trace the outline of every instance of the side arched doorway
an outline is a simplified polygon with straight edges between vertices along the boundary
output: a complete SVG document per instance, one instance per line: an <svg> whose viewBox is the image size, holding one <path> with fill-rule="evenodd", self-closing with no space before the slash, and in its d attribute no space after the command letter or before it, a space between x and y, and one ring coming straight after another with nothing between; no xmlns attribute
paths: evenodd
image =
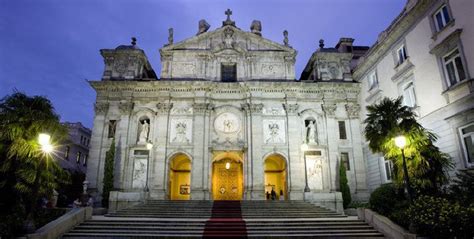
<svg viewBox="0 0 474 239"><path fill-rule="evenodd" d="M242 200L243 196L243 163L240 157L237 153L228 153L227 152L223 153L215 154L212 166L212 196L213 200Z"/></svg>
<svg viewBox="0 0 474 239"><path fill-rule="evenodd" d="M183 153L179 153L172 157L169 166L169 179L168 183L169 196L170 200L189 200L191 192L191 181L190 183L191 175L191 161L189 157Z"/></svg>
<svg viewBox="0 0 474 239"><path fill-rule="evenodd" d="M271 193L272 188L276 193L276 200L283 200L288 199L287 194L287 166L285 158L279 154L272 154L265 158L264 167L265 193Z"/></svg>

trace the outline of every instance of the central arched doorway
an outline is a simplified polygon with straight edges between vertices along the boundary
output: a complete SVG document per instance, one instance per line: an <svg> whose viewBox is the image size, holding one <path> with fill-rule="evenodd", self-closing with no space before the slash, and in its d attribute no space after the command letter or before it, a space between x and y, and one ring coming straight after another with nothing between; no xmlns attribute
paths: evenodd
<svg viewBox="0 0 474 239"><path fill-rule="evenodd" d="M170 200L190 200L191 188L190 182L191 176L191 162L190 158L186 155L182 153L179 153L172 157L170 162L169 171L169 196Z"/></svg>
<svg viewBox="0 0 474 239"><path fill-rule="evenodd" d="M288 199L287 194L287 167L285 158L279 154L272 154L265 158L264 165L265 189L265 193L271 193L272 188L276 193L276 200L283 200Z"/></svg>
<svg viewBox="0 0 474 239"><path fill-rule="evenodd" d="M226 152L215 155L212 167L212 195L213 200L242 200L243 196L243 163L241 159L238 155L239 154Z"/></svg>

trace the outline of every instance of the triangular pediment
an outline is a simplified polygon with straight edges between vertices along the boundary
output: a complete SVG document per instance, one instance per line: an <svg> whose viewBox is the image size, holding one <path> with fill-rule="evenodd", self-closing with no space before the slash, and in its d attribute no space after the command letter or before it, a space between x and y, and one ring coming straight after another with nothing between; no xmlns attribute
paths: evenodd
<svg viewBox="0 0 474 239"><path fill-rule="evenodd" d="M163 47L160 51L163 52L189 50L207 50L215 53L232 49L238 52L249 51L276 51L292 53L296 51L290 47L280 44L250 32L243 31L236 27L228 25L218 28L213 31L203 33L174 44Z"/></svg>

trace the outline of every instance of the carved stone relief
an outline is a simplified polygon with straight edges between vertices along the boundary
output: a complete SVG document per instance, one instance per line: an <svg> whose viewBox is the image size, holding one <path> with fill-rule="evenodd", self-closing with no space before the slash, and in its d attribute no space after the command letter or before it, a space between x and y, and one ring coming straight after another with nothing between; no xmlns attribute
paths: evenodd
<svg viewBox="0 0 474 239"><path fill-rule="evenodd" d="M323 169L322 164L322 158L317 156L307 155L306 157L308 169L307 168L308 178L308 186L313 190L322 190L323 188L323 180L322 182L323 177L322 173Z"/></svg>
<svg viewBox="0 0 474 239"><path fill-rule="evenodd" d="M191 143L192 139L192 119L173 119L171 120L170 129L170 143L186 144Z"/></svg>
<svg viewBox="0 0 474 239"><path fill-rule="evenodd" d="M132 187L136 189L141 189L145 187L146 179L147 162L146 158L135 158L134 161L133 178Z"/></svg>
<svg viewBox="0 0 474 239"><path fill-rule="evenodd" d="M222 133L229 134L236 133L240 131L240 120L238 116L234 114L229 112L225 112L217 116L214 122L214 127L217 132Z"/></svg>
<svg viewBox="0 0 474 239"><path fill-rule="evenodd" d="M196 73L196 67L194 63L192 62L174 62L173 65L173 74L180 75L195 75Z"/></svg>
<svg viewBox="0 0 474 239"><path fill-rule="evenodd" d="M286 139L285 125L285 121L283 119L279 119L277 120L263 120L263 122L264 142L267 144L278 144L285 143Z"/></svg>
<svg viewBox="0 0 474 239"><path fill-rule="evenodd" d="M276 115L274 116L281 115L285 115L285 111L284 109L280 107L281 108L277 107L271 107L269 108L263 108L263 114L266 115Z"/></svg>
<svg viewBox="0 0 474 239"><path fill-rule="evenodd" d="M346 108L349 118L358 118L360 110L360 105L355 103L348 103L350 104L346 104Z"/></svg>
<svg viewBox="0 0 474 239"><path fill-rule="evenodd" d="M272 63L262 63L261 66L261 74L265 76L279 76L283 74L284 74L284 67L282 64Z"/></svg>

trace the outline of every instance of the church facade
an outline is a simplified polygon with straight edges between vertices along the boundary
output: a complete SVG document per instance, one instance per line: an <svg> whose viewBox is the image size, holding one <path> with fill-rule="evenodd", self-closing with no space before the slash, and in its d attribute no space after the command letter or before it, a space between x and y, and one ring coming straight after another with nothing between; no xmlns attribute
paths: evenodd
<svg viewBox="0 0 474 239"><path fill-rule="evenodd" d="M114 138L116 146L114 170L114 186L117 190L110 194L111 208L119 208L128 204L150 199L189 200L264 200L273 189L278 200L306 200L338 211L342 211L342 198L339 189L339 168L341 163L345 165L352 195L355 200L367 200L366 164L363 157L359 99L360 85L352 79L351 71L358 56L368 49L351 46L353 39L342 38L335 48L325 48L323 41L309 61L300 80L295 79L295 59L297 52L290 46L286 30L282 45L262 37L260 21L254 21L249 31L240 30L230 18L231 11L226 11L227 18L219 28L208 32L209 24L201 19L197 35L178 43L174 43L171 28L168 44L161 48L161 77L157 78L145 54L135 43L101 51L106 66L101 80L89 82L97 93L87 176L90 190L101 196L105 157Z"/></svg>

